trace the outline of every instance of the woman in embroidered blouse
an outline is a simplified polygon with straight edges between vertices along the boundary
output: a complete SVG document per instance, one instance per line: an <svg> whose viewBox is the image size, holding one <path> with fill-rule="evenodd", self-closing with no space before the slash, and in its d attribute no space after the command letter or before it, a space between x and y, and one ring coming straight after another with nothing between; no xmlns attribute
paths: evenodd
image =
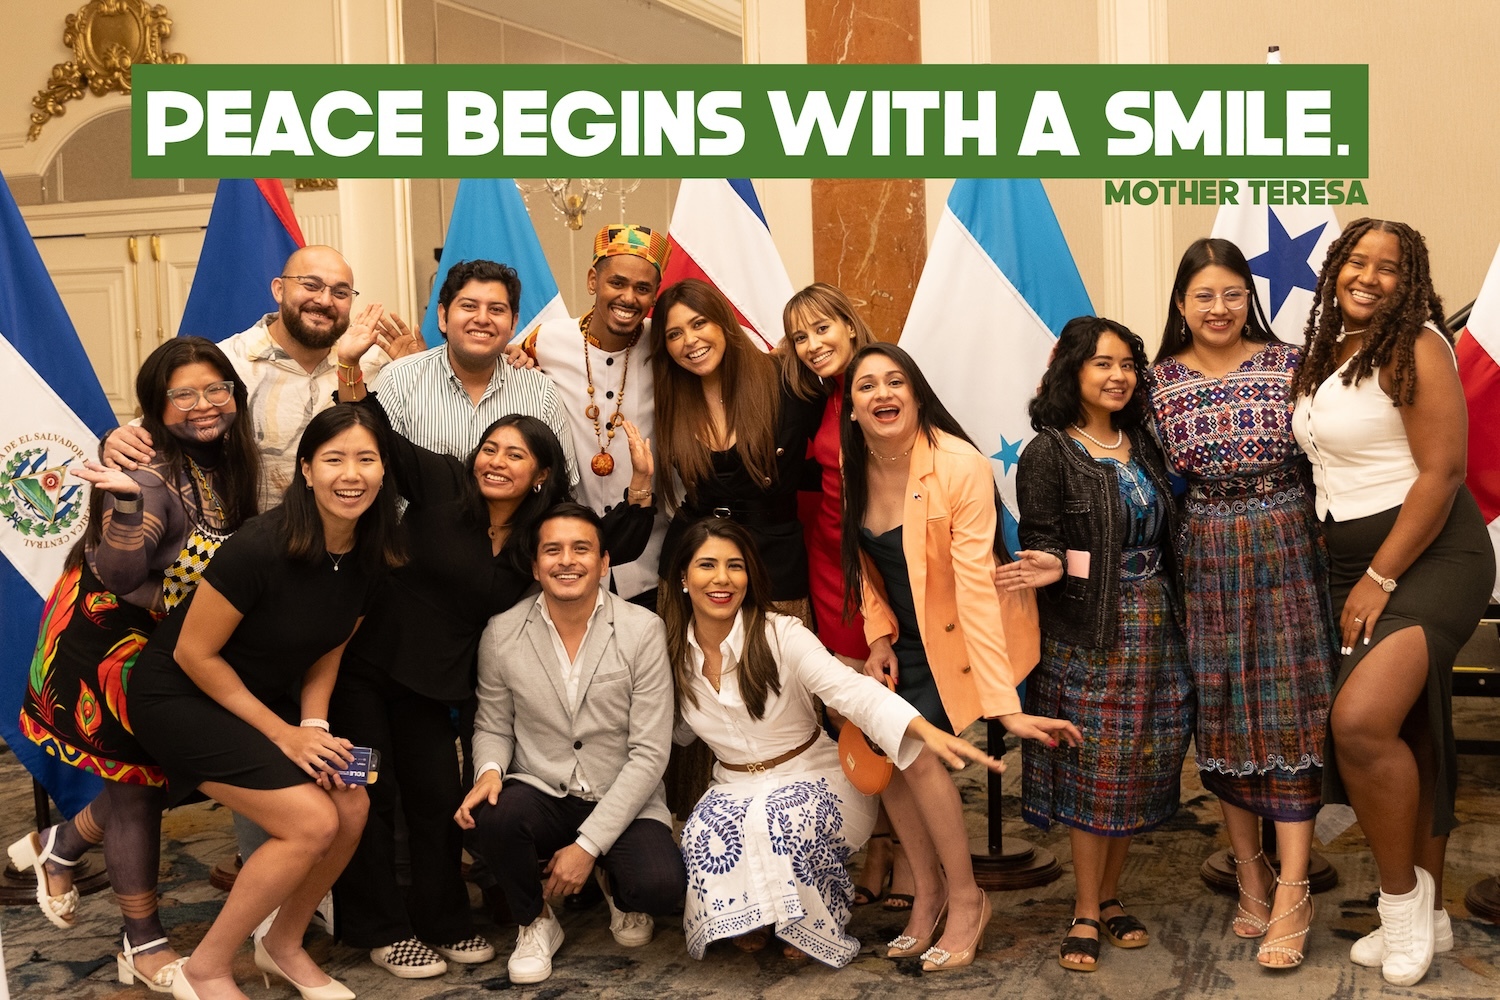
<svg viewBox="0 0 1500 1000"><path fill-rule="evenodd" d="M838 662L796 618L774 613L764 567L748 531L727 518L707 518L689 527L663 577L674 585L661 608L677 691L679 743L697 736L709 744L719 758L712 785L687 818L681 841L690 881L683 922L690 955L698 959L712 940L737 935L746 951L764 945L769 927L783 940L788 958L812 957L836 968L845 965L859 952L859 942L845 932L853 888L843 863L868 836L875 818L876 800L858 793L841 771L837 746L820 728L814 700L820 698L860 725L903 769L920 760L962 767L965 757L1000 772L1004 765L972 745L927 723L908 703Z"/></svg>
<svg viewBox="0 0 1500 1000"><path fill-rule="evenodd" d="M249 420L236 419L247 410L246 394L227 358L217 346L199 337L178 337L157 348L143 363L135 383L144 426L160 444L152 462L127 473L89 461L72 473L93 485L86 534L68 555L64 573L46 604L21 719L22 732L57 758L106 779L102 793L70 820L11 844L8 852L18 868L37 871L37 899L49 921L63 930L74 926L78 895L71 885L71 868L88 848L103 842L110 881L124 918L125 934L117 965L123 982L137 980L158 993L169 990L180 960L170 946L158 914L156 893L165 774L135 738L127 705L132 669L156 623L190 594L219 543L255 512L259 459ZM61 484L63 499L73 502L78 487Z"/></svg>
<svg viewBox="0 0 1500 1000"><path fill-rule="evenodd" d="M1118 885L1132 838L1170 819L1179 805L1181 763L1193 728L1193 691L1181 623L1181 587L1171 543L1176 518L1163 458L1145 425L1146 403L1135 387L1146 356L1139 337L1111 320L1087 316L1066 323L1029 411L1036 435L1024 450L1017 472L1022 552L1000 572L1006 586L1037 588L1043 639L1042 659L1027 688L1028 710L1068 717L1086 734L1081 751L1056 751L1032 744L1023 746L1023 814L1045 830L1054 820L1069 827L1076 881L1074 918L1059 950L1063 968L1090 973L1098 967L1101 926L1116 947L1135 948L1149 944L1147 929L1118 900Z"/></svg>
<svg viewBox="0 0 1500 1000"><path fill-rule="evenodd" d="M1310 458L1330 559L1330 582L1343 655L1334 687L1324 774L1324 799L1353 805L1379 870L1381 927L1350 948L1354 963L1381 967L1388 983L1411 986L1424 976L1435 950L1451 948L1451 927L1442 907L1442 866L1454 815L1456 756L1451 713L1451 669L1458 650L1472 635L1495 583L1494 554L1483 517L1464 482L1467 449L1467 409L1422 236L1403 223L1361 218L1349 224L1329 248L1306 331L1308 348L1293 385L1295 438Z"/></svg>
<svg viewBox="0 0 1500 1000"><path fill-rule="evenodd" d="M997 494L989 460L973 446L905 350L877 342L859 351L851 362L845 390L842 451L846 488L842 540L847 602L861 606L872 651L865 672L887 681L933 725L957 734L982 716L999 719L1009 732L1023 738L1075 744L1082 738L1070 721L1024 714L1014 687L1036 661L1036 621L1028 600L996 592ZM990 915L989 900L974 881L961 800L951 780L932 759L921 760L893 780L883 797L914 874L915 898L906 929L888 946L889 957L927 956L924 969L953 969L972 963ZM929 949L945 912L949 916L938 943Z"/></svg>
<svg viewBox="0 0 1500 1000"><path fill-rule="evenodd" d="M1182 550L1188 648L1197 692L1196 756L1203 785L1220 799L1241 893L1232 930L1244 938L1266 937L1257 957L1262 965L1283 969L1299 964L1312 915L1306 878L1316 813L1321 804L1322 755L1335 643L1326 581L1326 558L1313 509L1310 472L1291 431L1291 383L1302 352L1272 339L1247 259L1231 241L1200 238L1185 251L1174 281L1166 326L1151 377L1150 400L1168 460L1189 482ZM1279 873L1265 860L1260 841L1261 818L1275 821Z"/></svg>

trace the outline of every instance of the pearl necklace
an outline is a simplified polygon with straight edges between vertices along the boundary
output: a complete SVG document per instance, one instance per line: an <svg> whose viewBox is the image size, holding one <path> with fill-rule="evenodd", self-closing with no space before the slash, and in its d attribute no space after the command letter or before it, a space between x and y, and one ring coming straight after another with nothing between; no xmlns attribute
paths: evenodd
<svg viewBox="0 0 1500 1000"><path fill-rule="evenodd" d="M1081 426L1075 425L1072 429L1095 444L1099 447L1111 451L1117 450L1122 446L1123 440L1123 428L1118 430L1116 441L1112 444L1107 444L1090 434Z"/></svg>

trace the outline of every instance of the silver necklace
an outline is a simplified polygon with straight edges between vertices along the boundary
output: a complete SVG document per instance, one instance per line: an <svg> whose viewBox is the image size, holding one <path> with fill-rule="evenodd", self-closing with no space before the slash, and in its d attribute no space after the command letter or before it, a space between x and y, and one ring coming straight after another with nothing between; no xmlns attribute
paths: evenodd
<svg viewBox="0 0 1500 1000"><path fill-rule="evenodd" d="M1123 442L1123 428L1118 430L1116 441L1112 444L1107 444L1090 434L1081 426L1076 425L1072 428L1086 438L1101 448L1112 451L1120 448Z"/></svg>
<svg viewBox="0 0 1500 1000"><path fill-rule="evenodd" d="M348 555L348 551L338 554L336 557L334 553L325 551L331 562L335 572L339 571L341 561Z"/></svg>

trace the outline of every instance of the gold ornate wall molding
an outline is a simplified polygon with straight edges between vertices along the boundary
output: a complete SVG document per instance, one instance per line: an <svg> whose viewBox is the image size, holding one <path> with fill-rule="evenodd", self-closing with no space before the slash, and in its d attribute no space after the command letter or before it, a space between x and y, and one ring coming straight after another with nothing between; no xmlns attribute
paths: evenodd
<svg viewBox="0 0 1500 1000"><path fill-rule="evenodd" d="M48 84L31 100L35 111L31 113L27 140L37 140L44 125L53 117L64 115L66 102L83 98L85 89L100 97L112 92L131 93L131 69L136 64L181 64L187 61L185 54L165 52L162 42L171 34L172 21L164 4L150 4L145 0L91 0L65 19L63 44L73 49L74 59L54 66Z"/></svg>

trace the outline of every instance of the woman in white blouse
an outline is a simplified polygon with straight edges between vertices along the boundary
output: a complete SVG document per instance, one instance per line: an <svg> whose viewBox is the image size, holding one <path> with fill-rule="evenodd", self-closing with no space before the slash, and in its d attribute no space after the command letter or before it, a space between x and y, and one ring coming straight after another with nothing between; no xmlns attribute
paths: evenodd
<svg viewBox="0 0 1500 1000"><path fill-rule="evenodd" d="M954 768L975 760L998 773L1004 766L973 745L926 722L911 705L876 682L843 666L797 618L770 613L766 572L745 529L727 519L708 518L689 528L662 578L679 588L661 607L677 689L679 743L702 737L718 757L713 784L692 810L681 835L689 882L683 925L690 955L701 959L709 942L731 936L744 951L765 947L773 927L789 959L810 956L836 968L847 964L859 951L859 942L845 932L854 891L844 863L869 837L879 802L856 791L841 770L837 745L822 731L813 700L817 697L856 723L904 769L926 749Z"/></svg>
<svg viewBox="0 0 1500 1000"><path fill-rule="evenodd" d="M1451 671L1458 650L1473 634L1495 580L1494 553L1477 503L1464 485L1467 444L1466 405L1422 236L1402 223L1359 218L1330 245L1317 288L1317 304L1307 326L1307 349L1294 383L1293 432L1313 464L1317 508L1327 542L1333 607L1339 618L1342 659L1334 687L1324 774L1324 801L1352 804L1379 870L1381 927L1352 946L1351 961L1380 968L1393 985L1410 986L1422 979L1436 951L1452 948L1451 924L1443 908L1442 871L1448 834L1455 825L1456 750L1451 715Z"/></svg>

